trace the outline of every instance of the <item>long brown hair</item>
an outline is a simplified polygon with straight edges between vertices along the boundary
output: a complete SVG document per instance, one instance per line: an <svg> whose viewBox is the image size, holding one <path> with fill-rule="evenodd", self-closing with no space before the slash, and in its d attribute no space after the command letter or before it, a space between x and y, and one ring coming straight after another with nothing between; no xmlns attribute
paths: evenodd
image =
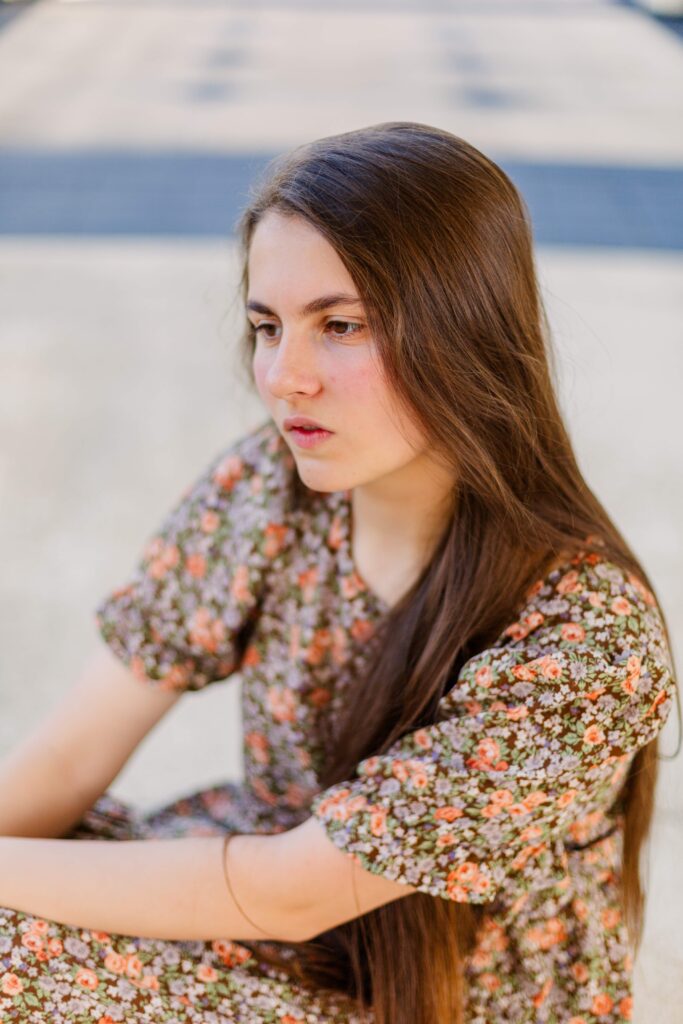
<svg viewBox="0 0 683 1024"><path fill-rule="evenodd" d="M354 678L345 717L328 741L329 759L319 780L323 788L351 777L361 759L384 752L405 733L435 721L438 703L464 662L491 642L514 617L530 584L559 560L585 550L590 538L599 538L602 553L653 588L640 562L582 476L556 400L549 326L535 272L530 216L518 191L500 167L460 137L418 122L387 122L313 141L273 161L263 181L256 183L238 225L242 258L241 299L247 300L249 247L254 228L267 210L304 218L331 243L356 283L389 385L455 471L453 515L421 576L382 621L381 636L393 641L378 644L364 677ZM340 989L357 998L360 1011L371 1005L376 1024L450 1024L462 1020L467 997L464 967L487 906L453 902L420 892L385 905L297 946L302 956L294 968L271 947L259 953L306 984ZM645 899L639 875L639 852L650 828L657 771L657 739L636 753L622 791L625 831L622 889L624 913L635 949L640 945ZM243 336L242 364L252 384L254 334L248 325Z"/></svg>

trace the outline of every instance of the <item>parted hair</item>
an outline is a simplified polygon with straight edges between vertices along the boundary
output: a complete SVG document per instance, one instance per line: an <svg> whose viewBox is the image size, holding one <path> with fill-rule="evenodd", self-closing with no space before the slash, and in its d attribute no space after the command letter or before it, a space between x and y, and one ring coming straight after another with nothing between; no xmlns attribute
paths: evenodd
<svg viewBox="0 0 683 1024"><path fill-rule="evenodd" d="M242 260L241 297L247 299L249 246L255 227L268 210L305 219L330 242L354 279L388 382L433 445L453 467L453 513L420 577L382 621L381 639L366 670L352 681L344 715L328 745L329 757L320 780L323 788L350 778L361 759L385 752L400 736L436 720L438 702L466 660L485 648L515 616L530 585L559 560L585 550L587 537L599 537L603 554L654 589L640 562L582 475L557 401L550 331L535 271L531 219L521 196L502 168L462 138L423 123L391 121L318 139L276 158L254 185L237 227ZM371 1006L376 1024L452 1024L464 1021L467 996L464 966L485 915L486 904L457 903L418 891L299 944L300 958L294 966L273 947L259 953L306 985L337 988L357 999L360 1013ZM645 900L638 859L651 824L658 761L656 738L637 751L622 790L625 836L621 886L624 914L635 949L640 944ZM253 385L254 331L247 325L240 343L244 369Z"/></svg>

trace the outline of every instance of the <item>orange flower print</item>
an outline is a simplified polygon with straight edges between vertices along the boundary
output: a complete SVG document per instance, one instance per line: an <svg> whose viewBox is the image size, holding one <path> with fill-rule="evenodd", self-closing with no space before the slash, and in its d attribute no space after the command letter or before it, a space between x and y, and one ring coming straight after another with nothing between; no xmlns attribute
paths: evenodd
<svg viewBox="0 0 683 1024"><path fill-rule="evenodd" d="M610 607L613 612L618 615L628 615L632 609L630 602L625 598L621 597L617 597L611 603Z"/></svg>
<svg viewBox="0 0 683 1024"><path fill-rule="evenodd" d="M341 544L343 536L343 531L341 519L338 515L335 515L331 522L327 537L327 545L333 550L338 550Z"/></svg>
<svg viewBox="0 0 683 1024"><path fill-rule="evenodd" d="M585 637L585 629L577 623L565 623L562 627L561 632L562 638L570 642L581 642Z"/></svg>
<svg viewBox="0 0 683 1024"><path fill-rule="evenodd" d="M211 941L211 949L219 956L224 965L230 967L237 966L250 958L252 954L247 948L237 943L225 938L220 938Z"/></svg>
<svg viewBox="0 0 683 1024"><path fill-rule="evenodd" d="M341 665L345 664L348 656L347 650L348 644L348 640L347 635L343 628L339 626L334 626L332 632L333 638L331 648L331 653L333 660L337 665Z"/></svg>
<svg viewBox="0 0 683 1024"><path fill-rule="evenodd" d="M331 645L332 640L330 630L323 628L315 631L311 642L306 650L305 659L308 664L313 665L319 665L323 660L327 651Z"/></svg>
<svg viewBox="0 0 683 1024"><path fill-rule="evenodd" d="M185 663L171 666L167 671L163 677L161 685L162 689L171 691L184 689L190 681L193 665L192 661Z"/></svg>
<svg viewBox="0 0 683 1024"><path fill-rule="evenodd" d="M494 791L490 798L492 803L497 804L503 807L507 806L514 802L513 794L508 789L499 789L501 790Z"/></svg>
<svg viewBox="0 0 683 1024"><path fill-rule="evenodd" d="M577 897L572 902L572 909L579 921L584 922L587 918L589 913L587 904L582 899Z"/></svg>
<svg viewBox="0 0 683 1024"><path fill-rule="evenodd" d="M490 666L486 665L477 670L475 677L476 684L484 688L488 688L492 685L493 677Z"/></svg>
<svg viewBox="0 0 683 1024"><path fill-rule="evenodd" d="M588 596L588 600L591 606L596 607L601 607L604 603L604 597L602 594L595 592L591 592Z"/></svg>
<svg viewBox="0 0 683 1024"><path fill-rule="evenodd" d="M252 643L247 646L241 664L242 668L254 667L261 663L261 656L256 645Z"/></svg>
<svg viewBox="0 0 683 1024"><path fill-rule="evenodd" d="M212 480L223 490L227 492L231 492L235 484L243 475L244 465L242 460L237 455L229 455L222 459L214 470L212 476Z"/></svg>
<svg viewBox="0 0 683 1024"><path fill-rule="evenodd" d="M643 720L653 714L656 708L665 700L667 695L665 690L661 690L657 695L647 711L643 716Z"/></svg>
<svg viewBox="0 0 683 1024"><path fill-rule="evenodd" d="M284 797L286 803L289 807L296 808L301 808L306 805L310 797L310 790L294 782L288 784Z"/></svg>
<svg viewBox="0 0 683 1024"><path fill-rule="evenodd" d="M294 623L290 631L289 654L290 660L295 661L297 660L300 649L301 627L300 623Z"/></svg>
<svg viewBox="0 0 683 1024"><path fill-rule="evenodd" d="M472 883L479 874L479 870L478 866L475 862L465 861L458 866L453 873L455 878L463 885L468 885Z"/></svg>
<svg viewBox="0 0 683 1024"><path fill-rule="evenodd" d="M382 808L371 809L370 828L372 835L377 836L383 835L386 831L386 810Z"/></svg>
<svg viewBox="0 0 683 1024"><path fill-rule="evenodd" d="M536 671L534 666L531 663L514 666L511 670L516 679L527 681L533 681L536 677Z"/></svg>
<svg viewBox="0 0 683 1024"><path fill-rule="evenodd" d="M252 778L250 781L251 788L260 800L262 800L273 807L278 802L276 797L261 779L257 778Z"/></svg>
<svg viewBox="0 0 683 1024"><path fill-rule="evenodd" d="M4 995L13 996L20 994L23 991L24 987L23 983L17 975L12 972L7 972L0 978L0 989Z"/></svg>
<svg viewBox="0 0 683 1024"><path fill-rule="evenodd" d="M267 737L262 733L255 730L245 734L245 742L254 760L261 764L267 764L269 761L269 743Z"/></svg>
<svg viewBox="0 0 683 1024"><path fill-rule="evenodd" d="M505 628L504 635L510 636L515 641L520 640L526 637L529 632L529 628L518 621Z"/></svg>
<svg viewBox="0 0 683 1024"><path fill-rule="evenodd" d="M139 957L134 954L129 954L126 958L126 963L125 972L128 977L133 978L141 978L143 967L142 962Z"/></svg>
<svg viewBox="0 0 683 1024"><path fill-rule="evenodd" d="M463 811L458 807L450 805L436 809L434 813L435 819L450 822L463 815Z"/></svg>
<svg viewBox="0 0 683 1024"><path fill-rule="evenodd" d="M600 993L594 997L591 1007L591 1012L598 1016L609 1014L613 1006L613 999L606 993Z"/></svg>
<svg viewBox="0 0 683 1024"><path fill-rule="evenodd" d="M260 494L263 490L264 486L264 482L263 477L257 473L253 475L250 484L250 493L253 495Z"/></svg>
<svg viewBox="0 0 683 1024"><path fill-rule="evenodd" d="M126 958L115 951L110 951L106 956L104 962L105 969L117 974L122 974L125 972L126 964Z"/></svg>
<svg viewBox="0 0 683 1024"><path fill-rule="evenodd" d="M255 604L255 599L249 587L249 572L247 564L240 564L235 568L230 589L231 596L238 602L250 605Z"/></svg>
<svg viewBox="0 0 683 1024"><path fill-rule="evenodd" d="M296 700L293 691L288 687L277 685L269 686L267 699L268 707L274 719L279 722L291 722L295 721Z"/></svg>
<svg viewBox="0 0 683 1024"><path fill-rule="evenodd" d="M76 984L80 985L84 988L93 991L98 987L99 981L94 971L88 968L80 968L77 973L75 979Z"/></svg>
<svg viewBox="0 0 683 1024"><path fill-rule="evenodd" d="M545 1002L553 986L554 982L552 978L548 978L544 983L542 987L539 991L533 998L532 1001L535 1007L538 1008Z"/></svg>
<svg viewBox="0 0 683 1024"><path fill-rule="evenodd" d="M424 750L430 749L433 746L431 737L428 731L424 729L418 729L413 735L415 743Z"/></svg>
<svg viewBox="0 0 683 1024"><path fill-rule="evenodd" d="M200 579L205 578L207 565L205 557L198 553L187 556L185 565L188 573L195 578Z"/></svg>
<svg viewBox="0 0 683 1024"><path fill-rule="evenodd" d="M547 794L543 791L533 791L523 798L522 803L528 809L533 809L548 799Z"/></svg>
<svg viewBox="0 0 683 1024"><path fill-rule="evenodd" d="M578 791L574 789L569 789L557 797L556 803L558 807L563 808L571 804L574 800Z"/></svg>
<svg viewBox="0 0 683 1024"><path fill-rule="evenodd" d="M302 596L305 603L310 603L314 599L316 592L318 582L319 572L317 567L312 567L305 571L298 574L297 580L298 585L302 592Z"/></svg>
<svg viewBox="0 0 683 1024"><path fill-rule="evenodd" d="M527 717L529 713L528 708L524 705L519 705L517 706L506 709L506 717L512 721L518 721Z"/></svg>
<svg viewBox="0 0 683 1024"><path fill-rule="evenodd" d="M44 940L42 936L31 931L28 931L23 934L21 941L23 946L33 952L36 952L42 949L44 945Z"/></svg>
<svg viewBox="0 0 683 1024"><path fill-rule="evenodd" d="M501 983L500 978L496 975L490 972L487 972L480 975L479 979L479 983L490 992L496 991L500 987Z"/></svg>
<svg viewBox="0 0 683 1024"><path fill-rule="evenodd" d="M538 663L540 671L543 677L547 679L556 679L560 677L562 673L562 669L558 661L547 655L539 660Z"/></svg>
<svg viewBox="0 0 683 1024"><path fill-rule="evenodd" d="M189 623L189 634L190 642L208 652L215 653L224 642L226 631L224 622L220 619L213 617L210 610L205 607L198 607L192 616Z"/></svg>
<svg viewBox="0 0 683 1024"><path fill-rule="evenodd" d="M525 934L528 942L537 949L547 950L565 941L567 937L567 934L563 923L560 918L555 917L547 920L542 926L528 929Z"/></svg>
<svg viewBox="0 0 683 1024"><path fill-rule="evenodd" d="M503 812L503 806L496 804L492 803L485 806L480 812L483 817L491 818Z"/></svg>
<svg viewBox="0 0 683 1024"><path fill-rule="evenodd" d="M342 594L346 599L350 600L354 598L365 589L364 581L355 570L348 575L341 577L340 585Z"/></svg>
<svg viewBox="0 0 683 1024"><path fill-rule="evenodd" d="M628 1020L632 1020L633 1001L631 996L626 996L619 1001L618 1008L619 1012L624 1019Z"/></svg>
<svg viewBox="0 0 683 1024"><path fill-rule="evenodd" d="M398 780L403 782L407 780L408 776L408 771L404 762L397 759L392 762L392 773Z"/></svg>
<svg viewBox="0 0 683 1024"><path fill-rule="evenodd" d="M577 962L571 965L571 973L576 981L581 984L585 983L589 977L589 970L583 962Z"/></svg>
<svg viewBox="0 0 683 1024"><path fill-rule="evenodd" d="M284 542L288 529L286 525L275 523L268 523L265 529L265 536L264 553L266 557L272 559L281 551L284 546Z"/></svg>
<svg viewBox="0 0 683 1024"><path fill-rule="evenodd" d="M323 687L317 687L308 695L308 702L313 706L317 708L321 708L327 705L331 699L331 695L330 691Z"/></svg>
<svg viewBox="0 0 683 1024"><path fill-rule="evenodd" d="M159 555L150 562L147 571L149 576L155 579L160 579L164 577L169 570L175 568L178 564L180 560L180 552L178 547L174 544L162 545Z"/></svg>
<svg viewBox="0 0 683 1024"><path fill-rule="evenodd" d="M369 621L362 619L355 619L350 629L350 632L354 640L361 641L361 642L369 639L372 635L374 631L374 627Z"/></svg>
<svg viewBox="0 0 683 1024"><path fill-rule="evenodd" d="M601 922L604 928L609 929L615 928L621 920L621 913L618 907L608 907L601 912Z"/></svg>
<svg viewBox="0 0 683 1024"><path fill-rule="evenodd" d="M202 982L213 983L217 981L218 977L218 973L215 968L207 964L200 964L197 970L197 979Z"/></svg>
<svg viewBox="0 0 683 1024"><path fill-rule="evenodd" d="M159 991L159 981L156 975L152 974L144 974L139 982L134 982L140 989Z"/></svg>
<svg viewBox="0 0 683 1024"><path fill-rule="evenodd" d="M202 514L200 521L200 526L203 532L211 534L217 530L220 523L220 519L217 513L213 510L207 509Z"/></svg>
<svg viewBox="0 0 683 1024"><path fill-rule="evenodd" d="M585 729L583 736L584 743L595 745L605 741L605 735L602 729L600 729L597 725L593 724Z"/></svg>
<svg viewBox="0 0 683 1024"><path fill-rule="evenodd" d="M579 574L577 570L571 570L562 577L556 586L557 592L561 594L580 592L582 589L582 585L578 578Z"/></svg>
<svg viewBox="0 0 683 1024"><path fill-rule="evenodd" d="M426 772L423 769L411 770L410 781L413 787L417 789L424 789L428 784L429 780Z"/></svg>

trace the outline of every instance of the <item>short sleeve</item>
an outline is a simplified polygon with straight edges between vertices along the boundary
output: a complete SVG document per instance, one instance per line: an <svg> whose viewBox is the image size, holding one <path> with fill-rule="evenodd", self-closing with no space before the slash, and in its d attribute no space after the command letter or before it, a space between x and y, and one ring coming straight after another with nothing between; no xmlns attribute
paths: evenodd
<svg viewBox="0 0 683 1024"><path fill-rule="evenodd" d="M197 690L238 670L270 571L286 543L288 531L285 516L287 472L290 464L277 428L270 423L243 437L216 456L183 494L153 535L149 537L129 579L99 602L95 610L95 621L102 637L114 653L143 681L167 690Z"/></svg>
<svg viewBox="0 0 683 1024"><path fill-rule="evenodd" d="M461 902L481 903L516 892L519 881L566 837L581 836L623 779L635 751L655 737L668 717L676 685L661 616L651 592L633 575L596 554L582 554L534 584L518 617L491 646L464 663L455 684L441 700L438 721L402 736L383 754L360 761L353 778L330 786L315 796L310 807L338 848L355 856L364 868L429 894Z"/></svg>

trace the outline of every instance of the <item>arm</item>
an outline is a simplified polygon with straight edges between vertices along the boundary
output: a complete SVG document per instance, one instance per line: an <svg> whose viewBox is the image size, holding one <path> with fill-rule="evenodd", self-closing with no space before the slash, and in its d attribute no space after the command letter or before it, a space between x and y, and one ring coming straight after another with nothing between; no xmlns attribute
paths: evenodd
<svg viewBox="0 0 683 1024"><path fill-rule="evenodd" d="M0 905L77 927L128 935L177 940L225 938L250 940L267 938L289 942L302 941L358 915L349 872L354 862L331 843L320 823L310 818L292 831L268 835L238 835L228 847L229 877L238 902L262 932L248 924L226 888L222 865L223 837L198 837L163 840L98 841L0 837ZM410 885L394 883L356 867L356 890L362 913L415 891Z"/></svg>
<svg viewBox="0 0 683 1024"><path fill-rule="evenodd" d="M77 681L58 704L29 735L0 761L0 835L57 837L67 831L108 787L141 740L182 694L145 685L103 644L88 659Z"/></svg>

